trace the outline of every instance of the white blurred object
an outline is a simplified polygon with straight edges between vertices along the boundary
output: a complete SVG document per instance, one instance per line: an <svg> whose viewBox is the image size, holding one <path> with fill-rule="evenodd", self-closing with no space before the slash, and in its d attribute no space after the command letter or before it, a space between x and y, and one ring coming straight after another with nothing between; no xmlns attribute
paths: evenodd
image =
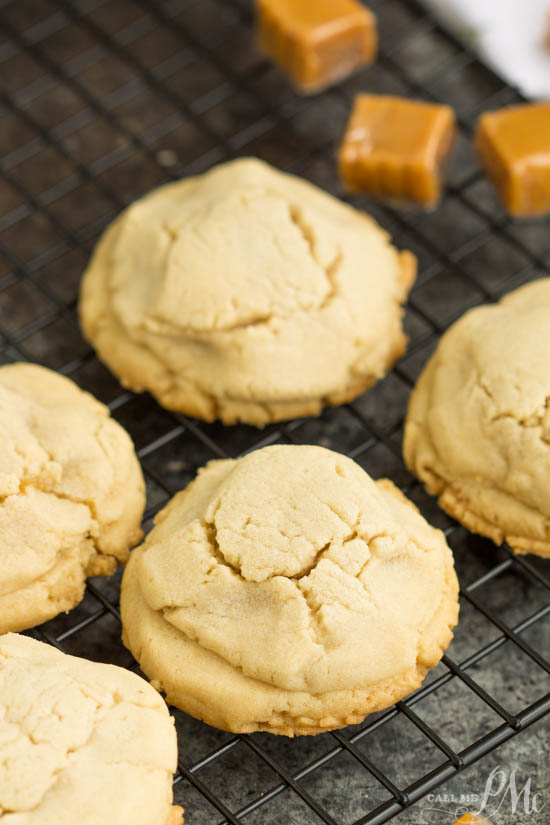
<svg viewBox="0 0 550 825"><path fill-rule="evenodd" d="M457 36L478 52L480 58L507 81L518 88L526 97L538 99L550 98L550 0L421 0L425 5Z"/></svg>

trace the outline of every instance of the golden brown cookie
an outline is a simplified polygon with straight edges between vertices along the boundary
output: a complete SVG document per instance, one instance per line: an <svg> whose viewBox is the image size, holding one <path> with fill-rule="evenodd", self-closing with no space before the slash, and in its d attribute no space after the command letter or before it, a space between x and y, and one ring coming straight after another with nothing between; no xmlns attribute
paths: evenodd
<svg viewBox="0 0 550 825"><path fill-rule="evenodd" d="M419 379L411 398L405 428L404 455L408 468L424 482L428 492L438 496L440 505L472 531L489 537L498 544L506 540L516 552L550 556L550 367L550 279L542 279L529 284L505 296L499 303L479 307L468 312L447 331Z"/></svg>
<svg viewBox="0 0 550 825"><path fill-rule="evenodd" d="M352 459L316 446L276 446L261 449L238 460L211 461L185 490L175 496L159 516L144 544L134 551L123 577L121 607L125 642L155 686L166 692L169 702L216 727L238 732L264 730L284 735L311 734L360 722L366 714L385 708L415 689L449 644L458 613L457 585L452 556L442 533L430 527L416 509L388 480L374 482Z"/></svg>
<svg viewBox="0 0 550 825"><path fill-rule="evenodd" d="M130 438L120 425L110 417L108 409L68 379L37 365L18 363L0 367L0 629L0 633L31 627L75 606L82 598L86 577L113 573L117 563L127 560L129 548L141 538L140 524L145 502L143 477Z"/></svg>
<svg viewBox="0 0 550 825"><path fill-rule="evenodd" d="M128 208L105 232L84 275L80 300L82 330L101 358L128 388L150 391L163 406L210 421L219 417L225 424L240 421L256 424L319 413L324 404L339 404L354 398L380 378L405 349L405 338L401 329L402 304L415 277L415 260L411 253L398 253L374 220L299 178L284 174L257 160L241 159L216 167L205 174L159 188Z"/></svg>
<svg viewBox="0 0 550 825"><path fill-rule="evenodd" d="M163 700L146 681L125 669L66 655L50 646L25 636L10 634L0 637L0 820L5 825L69 825L181 825L182 808L172 806L172 775L177 765L177 744L174 723Z"/></svg>

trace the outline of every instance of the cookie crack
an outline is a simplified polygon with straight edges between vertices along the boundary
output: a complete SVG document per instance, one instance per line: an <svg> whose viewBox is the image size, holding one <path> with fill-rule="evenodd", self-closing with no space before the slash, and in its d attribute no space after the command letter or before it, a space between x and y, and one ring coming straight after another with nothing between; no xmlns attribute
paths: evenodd
<svg viewBox="0 0 550 825"><path fill-rule="evenodd" d="M241 581L249 583L254 583L259 585L278 577L296 581L306 576L315 569L323 553L329 549L334 541L333 537L315 553L315 556L311 563L295 575L289 575L282 573L273 573L261 581L257 582L252 580L246 579L239 568L227 560L220 547L217 535L217 528L214 520L218 507L213 516L213 521L208 522L201 521L211 551L216 564L227 568L238 577ZM282 530L280 534L285 535ZM209 569L208 574L213 571Z"/></svg>
<svg viewBox="0 0 550 825"><path fill-rule="evenodd" d="M377 554L370 544L377 539L386 537L390 535L379 531L365 537L365 530L360 530L363 514L359 513L351 525L332 503L316 496L317 502L338 519L346 531L341 535L331 535L322 546L315 550L313 543L309 542L313 556L309 563L304 563L298 572L293 574L275 571L260 580L250 579L243 575L241 567L227 559L219 543L216 518L222 503L218 502L212 514L208 520L200 518L200 523L205 533L215 566L223 566L227 568L243 582L261 584L278 577L297 582L309 576L317 567L319 563L334 546L342 546L351 541L358 539L364 542L370 553L369 557L359 572L355 575L338 563L338 559L331 559L335 565L339 567L343 573L351 577L358 578L372 557ZM291 536L283 529L279 529L280 534L287 539ZM214 566L206 571L207 576L211 575ZM250 517L245 523L250 525ZM294 525L299 529L299 522ZM307 540L307 535L302 537Z"/></svg>
<svg viewBox="0 0 550 825"><path fill-rule="evenodd" d="M25 813L32 813L40 806L43 801L45 796L58 784L61 774L66 770L70 763L72 757L87 746L90 742L96 730L98 722L100 719L98 711L104 706L96 704L93 722L88 736L84 742L73 748L67 747L62 755L63 763L50 772L50 776L52 780L41 797L33 808L29 810L25 810ZM15 721L11 723L18 727L20 735L29 739L32 745L46 744L44 743L37 743L33 738L31 733L27 733L23 731L20 722ZM37 700L42 695L48 691L43 691L37 695ZM7 810L0 803L0 807L3 811ZM20 813L20 810L12 810L13 813ZM52 709L51 713L55 712Z"/></svg>
<svg viewBox="0 0 550 825"><path fill-rule="evenodd" d="M51 449L38 438L36 431L36 411L31 409L25 418L26 424L45 457L35 473L28 475L23 474L18 480L18 490L0 497L0 506L11 496L23 496L30 489L69 503L85 507L87 511L87 526L72 544L58 547L53 565L41 574L38 578L51 572L60 560L64 559L72 551L79 555L86 575L92 575L94 571L94 561L100 558L105 560L102 564L112 565L117 563L118 557L113 553L104 552L96 532L100 521L98 509L93 499L89 497L79 497L66 492L59 487L63 484L64 472L63 464L56 458ZM101 431L107 419L103 418L93 427L92 438L110 464L110 458L101 439ZM12 443L14 451L23 461L27 457L17 444ZM59 471L50 479L50 483L43 483L49 473L54 467Z"/></svg>
<svg viewBox="0 0 550 825"><path fill-rule="evenodd" d="M542 411L540 406L530 414L523 416L514 415L511 411L504 411L495 413L491 418L492 422L507 419L514 421L518 426L524 429L540 429L539 439L546 444L550 444L550 432L546 432L546 422L545 420L549 413L550 407L550 396L546 396L542 406Z"/></svg>
<svg viewBox="0 0 550 825"><path fill-rule="evenodd" d="M506 410L498 411L497 406L497 401L490 388L480 375L477 384L488 399L492 402L495 409L494 413L490 417L490 421L495 422L508 419L515 422L520 428L527 429L534 429L538 428L542 431L539 436L540 440L545 444L550 444L550 431L545 433L546 418L550 412L550 396L546 395L542 403L532 412L527 415L521 416L516 415L512 410ZM515 385L518 390L520 388Z"/></svg>
<svg viewBox="0 0 550 825"><path fill-rule="evenodd" d="M43 490L39 487L36 488L42 491L50 493L61 499L68 501L75 504L81 504L87 507L93 520L97 522L97 509L94 502L90 499L74 497L56 488L62 482L63 476L63 465L58 462L51 451L42 443L38 442L48 457L49 463L58 465L61 469L61 475L59 480L48 490ZM98 436L98 433L102 425L102 422L94 428L93 433L94 440L97 442L104 455L106 454Z"/></svg>
<svg viewBox="0 0 550 825"><path fill-rule="evenodd" d="M78 685L78 690L85 699L92 701L95 705L93 716L88 735L84 741L74 747L66 747L62 756L63 763L50 772L50 776L52 780L34 807L24 811L3 806L0 800L0 813L33 813L42 803L46 795L58 784L61 774L70 767L71 763L79 753L89 746L100 724L107 714L115 707L121 704L125 704L138 709L148 708L138 702L123 697L117 688L108 694L111 701L110 705L100 702L95 698L93 689L89 688L88 683ZM22 729L22 720L14 720L7 715L6 719L17 728L19 738L23 737L29 740L31 744L37 746L50 743L37 741L33 731L27 732ZM32 706L51 691L51 687L46 687L38 692L34 698ZM42 714L41 718L53 715L62 721L63 717L57 708L53 707L47 714ZM1 658L2 663L9 663L11 657L7 656ZM154 766L143 763L142 767L153 770ZM108 761L104 764L116 764Z"/></svg>
<svg viewBox="0 0 550 825"><path fill-rule="evenodd" d="M288 204L289 216L292 223L300 233L306 244L311 258L315 263L324 273L329 287L326 294L316 309L324 309L338 294L338 287L337 272L341 265L343 259L343 255L341 249L337 250L336 254L330 264L325 265L321 262L317 253L315 234L310 224L305 220L301 211L295 204Z"/></svg>
<svg viewBox="0 0 550 825"><path fill-rule="evenodd" d="M303 567L299 574L285 576L286 579L297 581L309 575L316 568L324 553L328 551L332 545L334 539L332 538L315 553L315 556L311 563Z"/></svg>
<svg viewBox="0 0 550 825"><path fill-rule="evenodd" d="M227 568L234 574L239 577L242 581L246 581L239 569L228 561L221 550L218 538L218 534L217 527L215 523L215 516L219 507L217 507L211 522L200 521L205 531L208 543L213 556L218 566L223 566ZM208 573L213 572L209 569Z"/></svg>
<svg viewBox="0 0 550 825"><path fill-rule="evenodd" d="M24 493L27 487L31 487L42 492L51 492L56 482L52 477L49 484L43 483L47 476L48 471L59 468L62 472L62 466L54 459L49 451L42 445L30 426L32 434L36 441L36 443L46 456L46 460L43 460L38 469L35 473L28 475L23 472L19 478L14 474L18 482L18 489L8 493L0 494L0 502L4 501L11 496ZM24 466L28 457L24 450L20 448L16 442L11 440L10 445L14 452L19 458ZM30 425L30 421L25 422Z"/></svg>
<svg viewBox="0 0 550 825"><path fill-rule="evenodd" d="M295 204L288 204L288 210L291 223L297 229L307 245L310 258L325 275L329 290L316 307L312 307L313 312L326 307L338 293L337 273L343 258L340 248L329 265L323 265L317 254L315 240L315 235L312 228L304 219L300 209ZM273 320L286 320L296 313L284 314L273 312L259 312L251 315L240 321L215 326L207 333L230 333L240 330L257 327L269 328ZM167 236L171 248L178 241L179 235L169 224L163 223L159 227ZM183 328L187 334L206 332L192 327ZM237 297L233 296L231 302L234 309L239 309L239 302ZM246 207L249 203L249 199L244 193L239 197ZM270 194L286 202L279 193L266 190L266 194ZM275 234L274 239L275 244L281 245L279 238ZM181 332L182 327L176 325L177 332ZM172 326L164 320L162 325ZM289 282L287 286L294 286Z"/></svg>
<svg viewBox="0 0 550 825"><path fill-rule="evenodd" d="M160 230L166 234L171 246L177 242L178 238L178 231L171 227L167 222L163 222L160 226Z"/></svg>

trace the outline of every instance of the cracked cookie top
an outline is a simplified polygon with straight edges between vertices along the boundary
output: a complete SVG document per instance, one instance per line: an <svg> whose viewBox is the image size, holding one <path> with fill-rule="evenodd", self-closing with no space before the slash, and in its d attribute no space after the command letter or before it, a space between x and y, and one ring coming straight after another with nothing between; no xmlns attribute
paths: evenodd
<svg viewBox="0 0 550 825"><path fill-rule="evenodd" d="M0 821L20 825L68 825L77 822L116 825L163 825L172 816L172 772L176 769L177 747L173 722L161 697L146 681L124 669L65 655L50 646L27 637L10 634L0 637Z"/></svg>
<svg viewBox="0 0 550 825"><path fill-rule="evenodd" d="M425 482L429 491L440 496L442 506L472 530L488 536L498 543L506 539L516 551L550 555L550 506L548 495L550 474L550 279L540 279L508 294L499 303L475 308L459 319L443 337L436 351L425 368L412 395L405 428L404 455L410 469Z"/></svg>
<svg viewBox="0 0 550 825"><path fill-rule="evenodd" d="M84 332L110 367L132 388L152 390L162 404L209 419L219 417L228 422L240 419L258 423L316 409L343 394L356 394L382 375L404 347L399 310L414 276L414 259L410 253L398 254L373 220L300 179L280 173L255 159L242 159L216 167L206 174L162 187L129 207L109 229L96 251L83 280L80 309Z"/></svg>
<svg viewBox="0 0 550 825"><path fill-rule="evenodd" d="M316 694L340 690L366 689L386 679L399 678L419 663L430 665L441 653L441 628L432 624L443 604L456 616L456 585L451 554L442 533L430 527L409 501L388 481L374 482L354 461L340 454L315 446L272 446L257 451L237 460L212 461L157 517L155 527L141 547L132 554L132 569L124 579L136 581L145 604L172 628L174 658L178 658L177 636L210 652L247 677L286 691L305 691ZM123 587L123 619L129 597L126 581ZM445 613L444 630L448 644L449 619ZM125 627L127 638L133 628Z"/></svg>
<svg viewBox="0 0 550 825"><path fill-rule="evenodd" d="M0 367L0 428L2 435L2 449L0 457L0 632L28 627L71 607L81 599L84 576L112 572L117 561L126 561L129 547L141 538L140 522L144 504L143 480L130 438L118 423L110 418L108 409L69 380L47 369L29 364L19 363Z"/></svg>

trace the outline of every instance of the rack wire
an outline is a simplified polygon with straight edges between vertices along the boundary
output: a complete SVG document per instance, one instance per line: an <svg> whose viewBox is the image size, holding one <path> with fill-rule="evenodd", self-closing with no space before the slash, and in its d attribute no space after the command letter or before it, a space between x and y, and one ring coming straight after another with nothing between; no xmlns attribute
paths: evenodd
<svg viewBox="0 0 550 825"><path fill-rule="evenodd" d="M157 510L194 475L196 468L213 457L234 456L270 443L321 443L350 455L375 476L389 475L449 537L461 581L461 621L450 649L419 691L356 727L292 742L265 734L236 736L216 731L174 709L181 746L174 796L186 806L186 823L239 823L312 822L378 825L386 821L550 712L548 633L550 580L544 564L473 536L442 513L403 467L400 449L403 415L411 386L443 330L468 307L490 300L545 271L550 261L550 234L544 222L510 222L477 169L469 145L478 112L521 100L520 94L478 63L474 54L443 31L417 3L403 0L371 0L380 25L381 54L376 64L321 96L297 98L276 69L255 50L251 32L252 10L249 0L26 0L0 0L0 363L30 359L62 372L102 399L134 438L147 482L146 528ZM354 197L348 200L372 213L391 231L398 246L413 249L420 261L420 275L411 296L405 322L410 341L408 352L387 378L354 403L324 412L320 418L257 429L208 425L160 409L150 397L123 392L81 338L75 311L79 278L95 239L118 211L157 184L204 170L217 161L252 153L341 195L333 156L355 92L367 90L449 102L458 113L460 136L446 196L440 209L428 216ZM90 581L82 605L32 632L63 650L138 669L120 641L118 577Z"/></svg>

